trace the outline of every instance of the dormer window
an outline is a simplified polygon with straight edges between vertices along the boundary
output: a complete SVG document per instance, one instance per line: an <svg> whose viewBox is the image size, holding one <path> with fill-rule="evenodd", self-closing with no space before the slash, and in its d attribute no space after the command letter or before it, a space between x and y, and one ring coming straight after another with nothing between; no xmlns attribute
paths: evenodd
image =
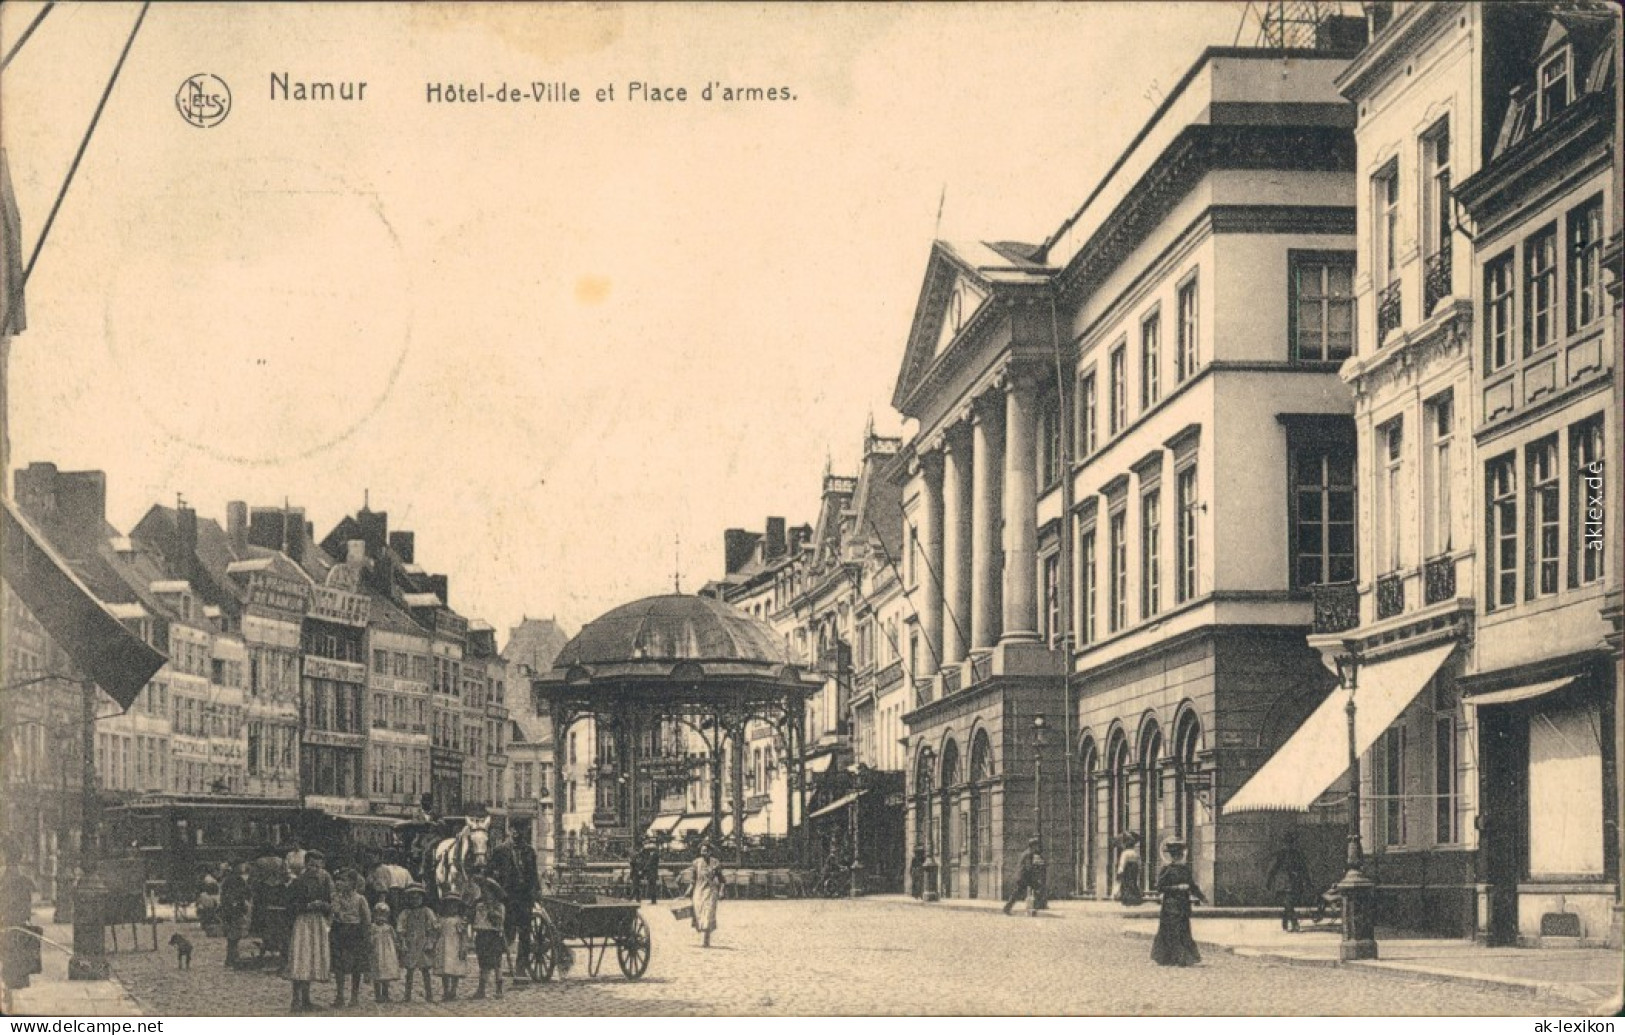
<svg viewBox="0 0 1625 1035"><path fill-rule="evenodd" d="M1568 106L1572 98L1571 49L1565 45L1541 62L1538 73L1537 124L1544 124Z"/></svg>

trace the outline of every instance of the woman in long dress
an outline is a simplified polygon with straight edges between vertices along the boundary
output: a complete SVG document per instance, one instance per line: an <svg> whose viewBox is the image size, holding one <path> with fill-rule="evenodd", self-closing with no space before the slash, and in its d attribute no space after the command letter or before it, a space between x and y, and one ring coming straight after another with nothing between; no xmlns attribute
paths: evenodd
<svg viewBox="0 0 1625 1035"><path fill-rule="evenodd" d="M1138 850L1139 838L1133 831L1122 834L1117 876L1118 882L1118 901L1125 906L1137 906L1143 903L1144 899L1142 891L1142 864Z"/></svg>
<svg viewBox="0 0 1625 1035"><path fill-rule="evenodd" d="M702 946L709 947L712 933L717 927L717 906L721 896L724 881L720 862L714 856L711 844L707 842L701 845L699 856L695 859L687 874L691 887L690 894L693 913L692 922L694 928L702 933Z"/></svg>
<svg viewBox="0 0 1625 1035"><path fill-rule="evenodd" d="M310 997L311 982L326 982L330 973L329 936L329 917L335 892L334 882L324 868L325 860L323 854L313 850L304 853L304 869L289 887L288 905L295 918L289 947L288 975L293 987L292 1012L315 1009Z"/></svg>
<svg viewBox="0 0 1625 1035"><path fill-rule="evenodd" d="M1201 962L1201 957L1191 933L1192 901L1205 902L1205 897L1194 881L1191 868L1185 860L1185 844L1178 840L1169 840L1164 847L1169 860L1158 875L1156 889L1161 897L1159 923L1152 949L1152 960L1160 966L1191 966Z"/></svg>

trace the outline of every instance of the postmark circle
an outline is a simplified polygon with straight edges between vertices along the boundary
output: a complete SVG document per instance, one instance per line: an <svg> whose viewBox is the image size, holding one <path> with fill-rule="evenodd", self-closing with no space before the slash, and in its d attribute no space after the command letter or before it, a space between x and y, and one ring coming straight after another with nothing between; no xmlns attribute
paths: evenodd
<svg viewBox="0 0 1625 1035"><path fill-rule="evenodd" d="M231 95L229 87L220 77L207 73L199 73L184 79L176 95L176 107L182 118L189 124L199 128L210 128L217 125L225 119L231 110Z"/></svg>

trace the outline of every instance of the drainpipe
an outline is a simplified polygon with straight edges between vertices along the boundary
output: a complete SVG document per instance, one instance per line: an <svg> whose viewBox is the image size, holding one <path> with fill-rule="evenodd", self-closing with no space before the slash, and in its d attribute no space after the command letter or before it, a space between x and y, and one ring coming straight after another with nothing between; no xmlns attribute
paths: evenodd
<svg viewBox="0 0 1625 1035"><path fill-rule="evenodd" d="M1074 705L1071 691L1073 668L1073 626L1072 585L1074 565L1073 509L1075 505L1074 450L1075 419L1064 404L1068 396L1059 323L1055 280L1051 279L1048 284L1051 329L1057 391L1058 422L1062 424L1060 435L1062 478L1062 519L1060 532L1057 594L1060 617L1060 645L1063 658L1063 713L1062 720L1065 794L1069 851L1071 894L1078 895L1079 854L1074 763L1073 753L1077 747L1074 734Z"/></svg>

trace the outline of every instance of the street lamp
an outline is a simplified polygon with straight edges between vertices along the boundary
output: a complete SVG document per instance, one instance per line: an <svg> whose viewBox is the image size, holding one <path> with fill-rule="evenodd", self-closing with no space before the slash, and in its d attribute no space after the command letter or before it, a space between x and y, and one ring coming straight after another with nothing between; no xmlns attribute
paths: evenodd
<svg viewBox="0 0 1625 1035"><path fill-rule="evenodd" d="M1043 839L1044 830L1043 817L1043 751L1048 742L1049 730L1045 716L1037 713L1032 722L1035 769L1034 796L1034 837L1039 839L1039 853L1042 857L1044 850ZM1043 908L1047 906L1047 864L1039 867L1034 892L1034 907Z"/></svg>
<svg viewBox="0 0 1625 1035"><path fill-rule="evenodd" d="M869 780L870 769L865 763L855 763L850 770L853 780L853 789L855 796L851 804L851 844L852 858L849 874L850 878L849 897L857 898L862 895L862 875L863 867L860 850L860 818L861 796L866 790Z"/></svg>
<svg viewBox="0 0 1625 1035"><path fill-rule="evenodd" d="M1356 640L1343 640L1344 652L1335 658L1340 685L1348 691L1347 715L1348 767L1350 778L1347 847L1347 871L1338 885L1342 907L1342 940L1340 946L1340 959L1344 961L1375 959L1379 955L1374 933L1373 899L1375 886L1364 874L1360 824L1361 778L1356 729L1356 697L1359 663L1359 655Z"/></svg>

